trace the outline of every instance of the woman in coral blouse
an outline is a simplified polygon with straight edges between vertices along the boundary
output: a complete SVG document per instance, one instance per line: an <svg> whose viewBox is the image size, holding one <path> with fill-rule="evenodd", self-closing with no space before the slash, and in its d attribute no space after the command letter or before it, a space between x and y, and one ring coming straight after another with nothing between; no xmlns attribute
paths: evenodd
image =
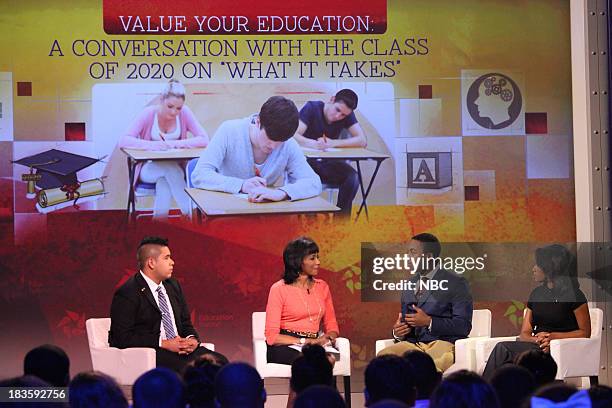
<svg viewBox="0 0 612 408"><path fill-rule="evenodd" d="M119 142L119 147L147 150L162 150L188 148L206 147L209 141L209 137L192 112L185 104L185 88L181 83L175 80L170 80L161 94L158 104L146 107L137 117ZM185 216L189 211L189 199L184 190L186 186L184 168L184 163L174 160L162 160L158 161L149 161L137 167L134 181L155 184L155 191L154 218L167 216L173 198ZM188 138L188 132L193 136Z"/></svg>
<svg viewBox="0 0 612 408"><path fill-rule="evenodd" d="M266 310L266 317L265 334L267 346L267 361L271 363L290 364L299 356L300 352L288 346L303 344L333 345L339 334L339 330L335 314L329 286L322 280L316 278L320 264L319 257L319 248L314 241L306 237L300 237L288 243L283 254L285 268L283 279L273 284L270 290Z"/></svg>

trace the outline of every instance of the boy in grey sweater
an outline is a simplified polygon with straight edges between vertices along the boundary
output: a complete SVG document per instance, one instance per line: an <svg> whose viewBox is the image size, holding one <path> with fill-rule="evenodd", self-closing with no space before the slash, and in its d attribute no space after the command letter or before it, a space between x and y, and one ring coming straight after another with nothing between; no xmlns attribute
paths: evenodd
<svg viewBox="0 0 612 408"><path fill-rule="evenodd" d="M299 119L297 108L292 101L281 96L275 96L268 99L262 106L259 114L242 119L228 120L221 124L208 146L199 159L191 177L193 185L199 188L230 193L247 193L251 202L295 200L318 196L321 192L321 180L308 164L299 146L292 137L298 127ZM284 180L284 185L277 188L272 186L280 179Z"/></svg>

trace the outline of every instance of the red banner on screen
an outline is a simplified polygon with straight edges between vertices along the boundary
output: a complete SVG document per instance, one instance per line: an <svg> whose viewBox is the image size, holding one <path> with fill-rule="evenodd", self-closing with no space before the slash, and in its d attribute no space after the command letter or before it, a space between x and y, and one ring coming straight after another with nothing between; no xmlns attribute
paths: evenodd
<svg viewBox="0 0 612 408"><path fill-rule="evenodd" d="M226 2L215 0L103 0L104 29L107 34L117 34L158 35L162 34L217 35L308 34L380 34L386 32L387 18L387 0L311 0L307 1L251 0L235 0Z"/></svg>

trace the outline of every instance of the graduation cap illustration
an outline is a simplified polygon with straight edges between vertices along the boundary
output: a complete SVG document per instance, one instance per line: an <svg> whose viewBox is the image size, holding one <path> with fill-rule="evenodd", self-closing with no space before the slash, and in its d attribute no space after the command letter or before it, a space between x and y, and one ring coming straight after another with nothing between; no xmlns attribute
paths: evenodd
<svg viewBox="0 0 612 408"><path fill-rule="evenodd" d="M28 175L23 179L30 182L35 181L37 187L42 189L59 188L66 185L72 185L78 182L76 174L79 171L96 163L102 159L96 159L55 149L46 151L14 161L13 162L30 168L32 174L32 169L36 169L36 175Z"/></svg>

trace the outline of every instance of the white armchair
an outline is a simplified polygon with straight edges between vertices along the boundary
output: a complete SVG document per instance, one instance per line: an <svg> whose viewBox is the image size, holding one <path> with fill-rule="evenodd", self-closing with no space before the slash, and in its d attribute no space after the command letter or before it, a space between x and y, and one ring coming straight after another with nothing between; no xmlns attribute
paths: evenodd
<svg viewBox="0 0 612 408"><path fill-rule="evenodd" d="M444 376L463 369L475 371L476 366L475 347L478 340L491 337L491 311L487 309L473 310L472 323L472 328L467 339L460 339L455 342L455 363L445 371ZM383 340L377 340L375 346L376 355L383 349L394 344L394 339L387 339Z"/></svg>
<svg viewBox="0 0 612 408"><path fill-rule="evenodd" d="M252 315L252 331L255 367L262 378L291 378L291 366L283 364L267 363L267 348L265 340L265 328L266 312L254 312ZM336 346L340 353L340 359L334 364L333 374L336 376L343 376L345 397L346 405L350 408L350 378L351 372L350 343L348 339L339 336L336 340Z"/></svg>
<svg viewBox="0 0 612 408"><path fill-rule="evenodd" d="M601 346L601 337L603 326L603 311L598 308L591 308L589 311L591 323L591 334L590 338L576 338L552 340L550 343L550 353L557 364L558 368L556 378L561 380L570 377L590 377L591 384L596 384L598 380ZM479 341L476 346L477 373L482 373L490 355L496 344L502 341L516 341L516 336L504 337L485 339Z"/></svg>
<svg viewBox="0 0 612 408"><path fill-rule="evenodd" d="M156 367L156 354L155 349L142 347L121 349L109 346L108 339L108 333L110 329L111 318L91 318L86 321L86 328L93 370L99 371L115 378L118 383L122 385L132 385L140 375ZM208 343L201 343L204 347L214 351L214 344Z"/></svg>

